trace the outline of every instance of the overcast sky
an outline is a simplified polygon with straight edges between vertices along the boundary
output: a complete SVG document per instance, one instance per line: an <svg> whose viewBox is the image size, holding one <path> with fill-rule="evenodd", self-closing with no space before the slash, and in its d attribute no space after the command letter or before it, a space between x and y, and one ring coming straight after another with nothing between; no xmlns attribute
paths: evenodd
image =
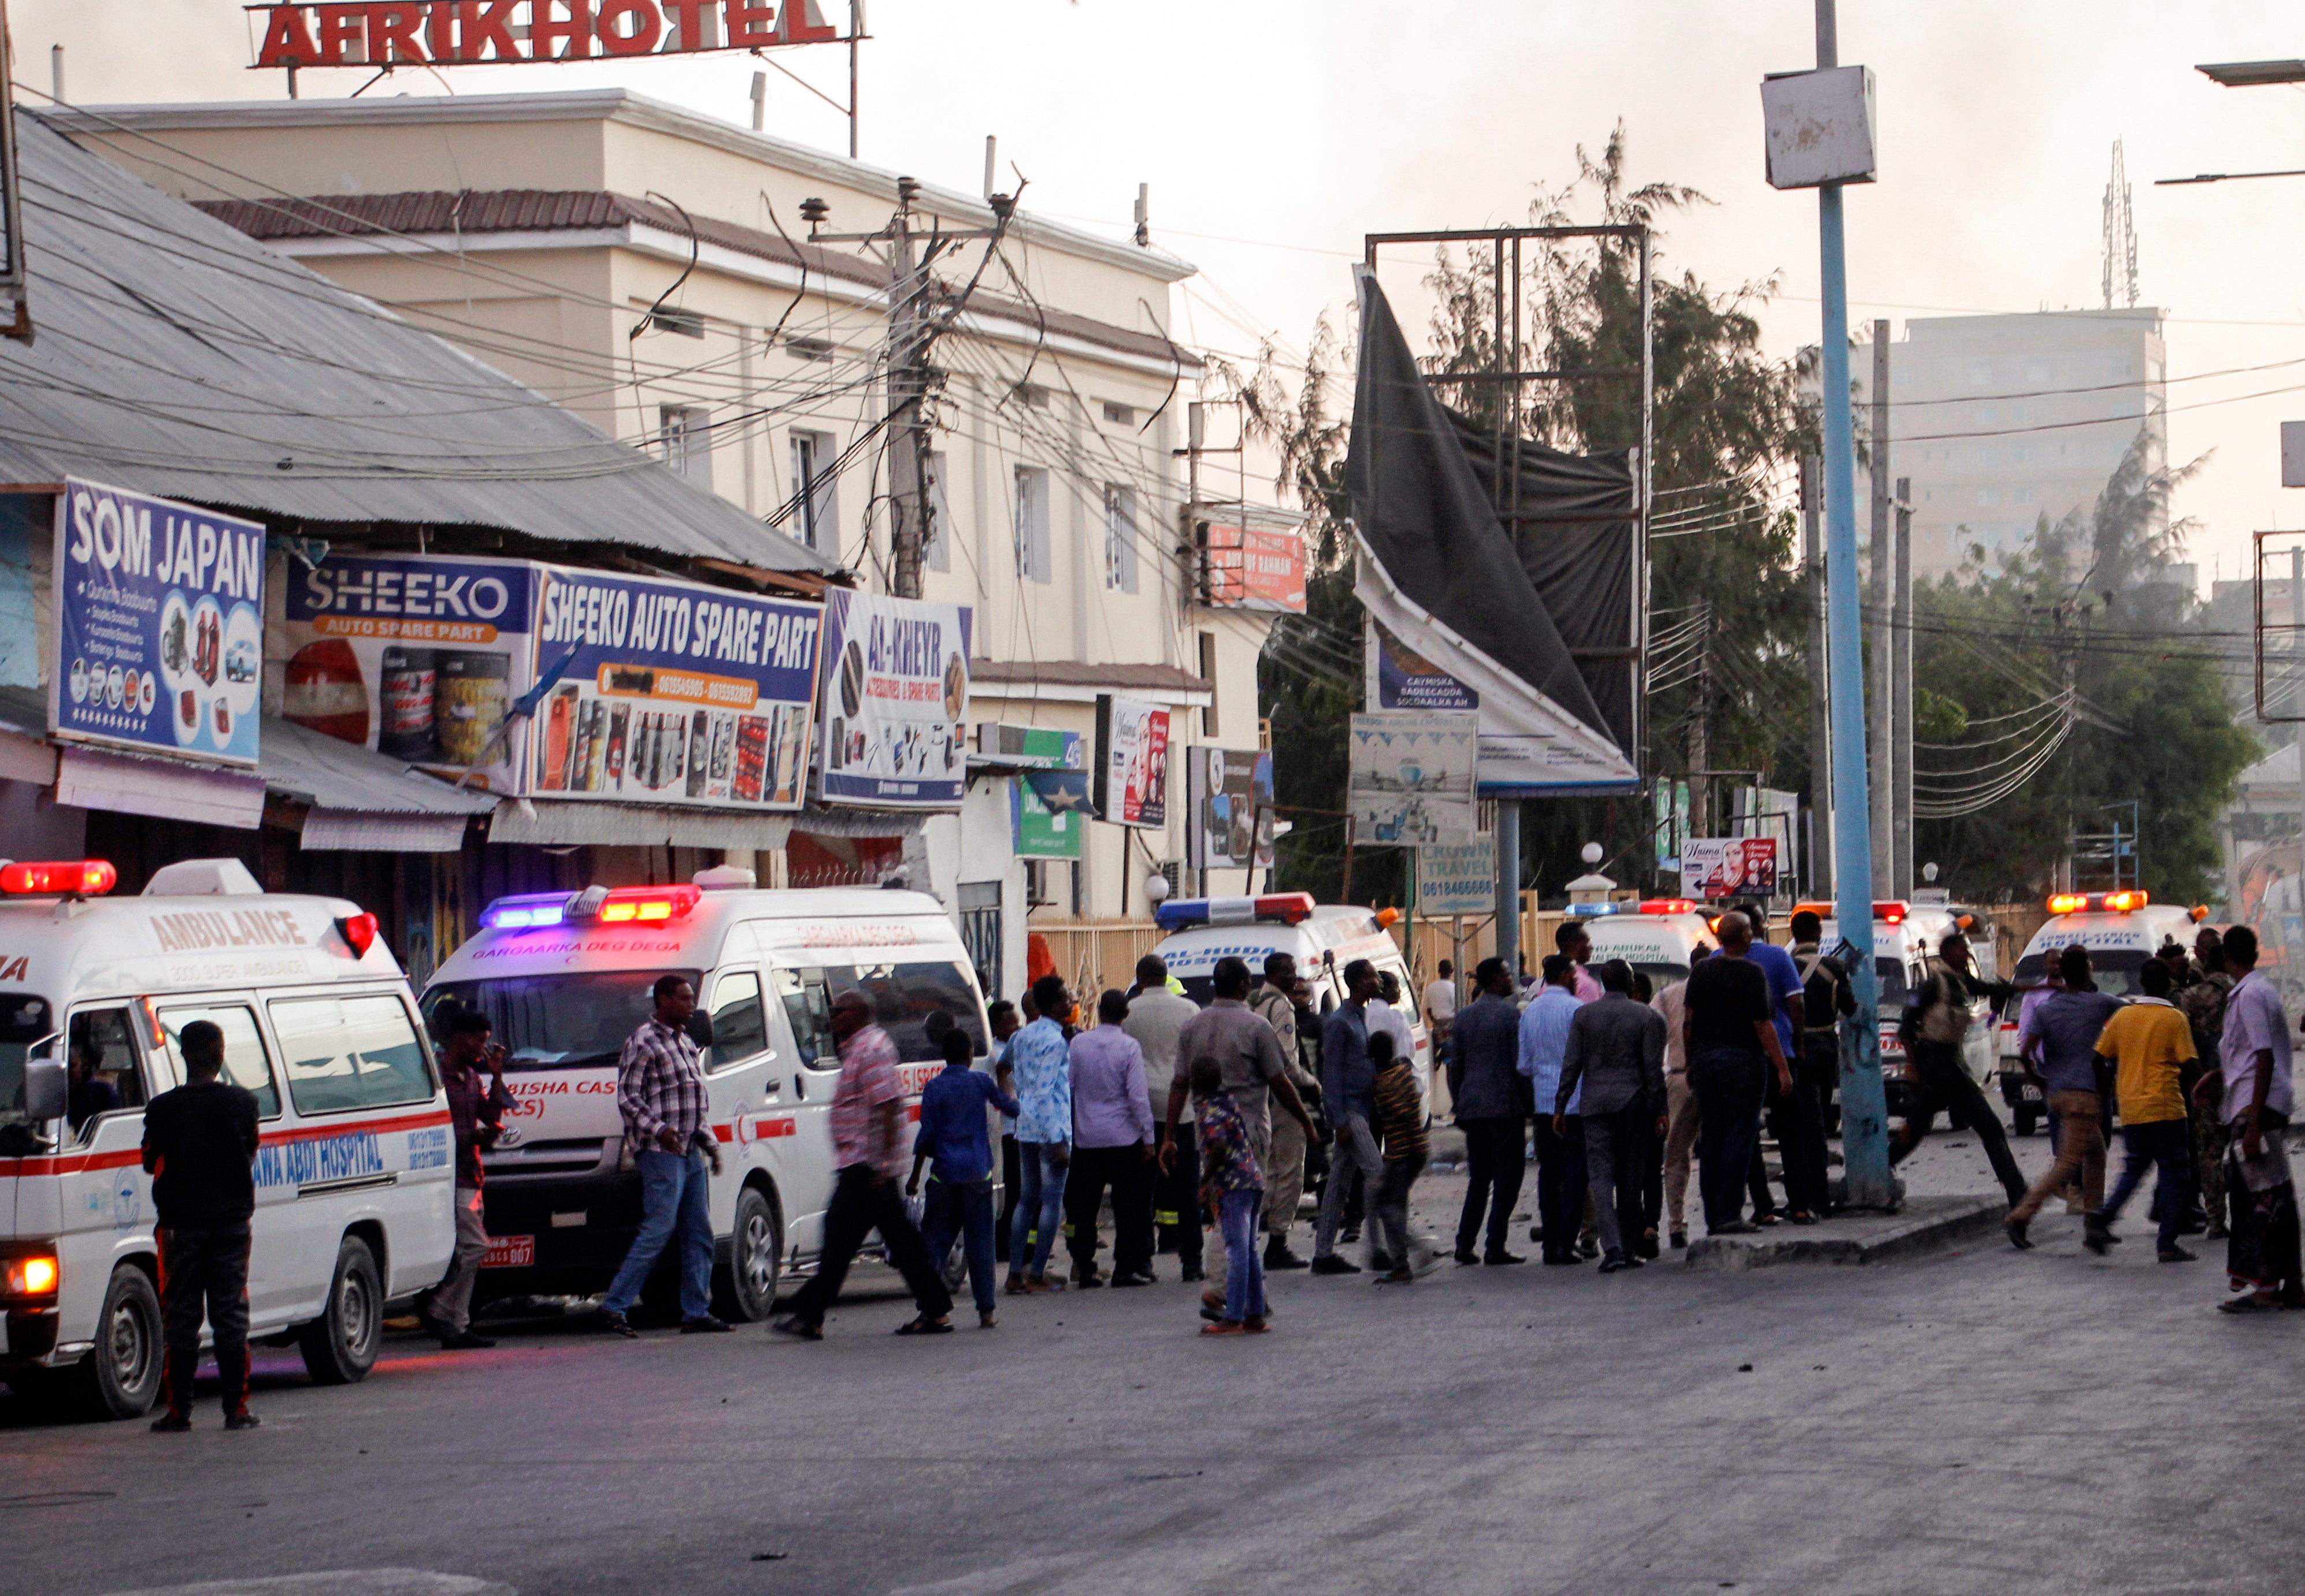
<svg viewBox="0 0 2305 1596"><path fill-rule="evenodd" d="M1664 259L1719 286L1777 276L1782 293L1765 315L1771 350L1784 355L1817 337L1816 200L1764 183L1757 85L1764 72L1813 65L1812 5L1800 0L872 0L863 69L863 158L974 191L987 132L1031 179L1033 209L1125 233L1138 182L1151 183L1155 237L1204 268L1178 309L1187 342L1245 355L1267 331L1298 351L1323 308L1342 314L1364 232L1518 221L1534 184L1561 183L1621 119L1636 178L1690 183L1717 202L1672 222ZM2100 208L2113 140L2123 140L2135 199L2143 302L2166 307L2172 460L2213 455L2177 507L2204 523L2193 547L2204 574L2242 575L2252 528L2305 525L2305 496L2279 488L2277 422L2305 412L2305 178L2155 189L2154 177L2305 166L2305 95L2292 87L2224 90L2193 71L2196 63L2305 56L2305 13L2260 0L1841 0L1841 60L1872 66L1878 81L1882 182L1849 195L1852 317L1918 315L2091 307L2100 303ZM65 44L69 97L81 103L283 97L280 77L245 71L253 51L239 0L13 0L18 77L45 90L49 46ZM752 59L732 55L677 62L452 70L450 84L466 93L617 83L740 122L748 117ZM770 131L841 150L843 120L772 72ZM824 47L778 57L838 96L845 89L843 53ZM306 96L351 93L365 72L306 73ZM406 72L370 93L444 92L438 78Z"/></svg>

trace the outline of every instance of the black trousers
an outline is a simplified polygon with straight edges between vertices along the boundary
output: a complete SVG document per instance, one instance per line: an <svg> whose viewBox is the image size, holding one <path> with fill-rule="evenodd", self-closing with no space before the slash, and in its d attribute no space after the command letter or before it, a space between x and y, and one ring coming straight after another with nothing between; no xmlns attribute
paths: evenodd
<svg viewBox="0 0 2305 1596"><path fill-rule="evenodd" d="M1016 1138L1011 1133L1004 1133L1001 1138L1003 1184L1002 1196L995 1227L996 1261L1006 1263L1008 1260L1009 1242L1021 1180L1021 1171Z"/></svg>
<svg viewBox="0 0 2305 1596"><path fill-rule="evenodd" d="M166 1354L163 1391L168 1412L182 1415L191 1410L199 1361L199 1337L204 1315L210 1327L227 1415L245 1410L250 1371L248 1280L251 1243L251 1222L243 1219L224 1224L175 1226L159 1229L160 1282Z"/></svg>
<svg viewBox="0 0 2305 1596"><path fill-rule="evenodd" d="M2029 1185L2012 1154L1999 1116L1962 1066L1958 1045L1920 1040L1910 1048L1914 1067L1914 1091L1908 1117L1908 1154L1930 1132L1938 1111L1945 1111L1953 1125L1974 1131L2012 1204L2022 1201Z"/></svg>
<svg viewBox="0 0 2305 1596"><path fill-rule="evenodd" d="M1486 1251L1493 1252L1507 1252L1513 1211L1521 1190L1525 1169L1525 1119L1519 1116L1467 1117L1457 1122L1466 1139L1468 1183L1457 1233L1457 1252L1471 1252L1481 1232L1484 1209L1486 1213Z"/></svg>
<svg viewBox="0 0 2305 1596"><path fill-rule="evenodd" d="M1114 1266L1117 1274L1150 1273L1153 1249L1152 1180L1158 1169L1144 1155L1144 1143L1112 1148L1075 1147L1064 1196L1070 1234L1068 1244L1076 1280L1094 1275L1099 1231L1099 1211L1109 1186L1115 1218Z"/></svg>
<svg viewBox="0 0 2305 1596"><path fill-rule="evenodd" d="M1204 1258L1204 1218L1199 1192L1200 1170L1195 1125L1179 1122L1173 1137L1171 1167L1165 1177L1153 1168L1154 1215L1161 1251L1173 1251L1185 1269L1200 1269Z"/></svg>
<svg viewBox="0 0 2305 1596"><path fill-rule="evenodd" d="M1743 1190L1755 1154L1768 1067L1765 1056L1754 1050L1718 1049L1697 1054L1690 1062L1687 1079L1699 1104L1698 1178L1707 1231L1741 1221Z"/></svg>
<svg viewBox="0 0 2305 1596"><path fill-rule="evenodd" d="M1794 1071L1792 1090L1789 1093L1775 1089L1773 1074L1766 1116L1769 1133L1776 1141L1782 1157L1787 1210L1823 1217L1827 1204L1827 1157L1821 1108L1813 1078L1806 1070Z"/></svg>
<svg viewBox="0 0 2305 1596"><path fill-rule="evenodd" d="M1535 1139L1538 1160L1538 1213L1544 1257L1574 1259L1587 1192L1586 1151L1581 1116L1569 1116L1564 1119L1565 1132L1555 1134L1551 1116L1539 1112L1535 1119Z"/></svg>
<svg viewBox="0 0 2305 1596"><path fill-rule="evenodd" d="M824 1221L823 1245L816 1273L793 1298L793 1314L804 1322L819 1326L838 1296L846 1273L868 1235L877 1227L923 1316L940 1319L950 1312L953 1301L922 1237L906 1213L901 1185L894 1180L875 1182L870 1165L854 1165L840 1169Z"/></svg>

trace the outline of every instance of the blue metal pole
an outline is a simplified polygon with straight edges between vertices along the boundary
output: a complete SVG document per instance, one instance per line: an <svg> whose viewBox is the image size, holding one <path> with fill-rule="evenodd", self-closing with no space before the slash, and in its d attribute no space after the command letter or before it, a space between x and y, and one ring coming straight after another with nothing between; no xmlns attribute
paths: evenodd
<svg viewBox="0 0 2305 1596"><path fill-rule="evenodd" d="M1826 520L1826 569L1832 782L1836 819L1869 814L1867 751L1841 188L1829 183L1819 190L1822 291L1823 472ZM1841 1053L1841 1121L1848 1205L1893 1207L1878 1038L1878 981L1872 948L1873 874L1869 831L1860 823L1834 826L1836 915L1849 964L1858 1011L1842 1028Z"/></svg>

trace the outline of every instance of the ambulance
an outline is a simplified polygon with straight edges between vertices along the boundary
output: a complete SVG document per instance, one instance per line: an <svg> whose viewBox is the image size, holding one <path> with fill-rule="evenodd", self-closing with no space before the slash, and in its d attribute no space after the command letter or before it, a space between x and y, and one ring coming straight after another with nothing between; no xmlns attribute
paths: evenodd
<svg viewBox="0 0 2305 1596"><path fill-rule="evenodd" d="M2172 941L2190 947L2197 925L2207 918L2207 909L2153 904L2146 890L2131 889L2105 893L2054 895L2046 901L2050 917L2029 941L2015 967L2013 980L2021 996L2008 1006L1999 1023L2000 1089L2020 1134L2029 1134L2046 1117L2040 1088L2024 1079L2020 1047L2022 994L2043 985L2054 960L2065 947L2078 943L2089 949L2095 983L2101 991L2123 998L2139 991L2137 976L2146 960Z"/></svg>
<svg viewBox="0 0 2305 1596"><path fill-rule="evenodd" d="M1569 914L1585 923L1591 944L1588 969L1614 959L1622 960L1650 979L1653 988L1659 991L1688 977L1696 948L1719 947L1713 920L1691 899L1651 899L1636 903L1571 905Z"/></svg>
<svg viewBox="0 0 2305 1596"><path fill-rule="evenodd" d="M1898 1035L1900 1018L1909 997L1926 979L1926 960L1936 955L1944 936L1975 930L1973 919L1948 906L1918 904L1894 900L1874 903L1873 941L1878 991L1879 1047L1884 1074L1892 1084L1891 1113L1897 1114L1898 1088L1909 1077L1905 1048ZM1972 999L1969 1024L1961 1047L1962 1067L1981 1086L1990 1083L1995 1066L1995 1036L1991 1000L1980 996ZM1830 950L1841 942L1841 933L1830 903L1805 903L1796 908L1818 913L1823 922L1820 947ZM1980 976L1995 980L1995 954L1990 937L1984 937L1972 947Z"/></svg>
<svg viewBox="0 0 2305 1596"><path fill-rule="evenodd" d="M256 1094L260 1123L249 1289L252 1339L299 1347L311 1377L329 1385L360 1380L376 1361L387 1305L438 1282L454 1246L452 1146L447 1106L412 993L370 914L346 900L264 893L242 864L230 859L183 861L158 870L140 897L107 899L118 874L106 861L0 866L0 1373L19 1394L128 1419L149 1410L161 1387L164 1356L151 1184L140 1162L144 1104L185 1080L180 1036L196 1020L222 1028L226 1077Z"/></svg>
<svg viewBox="0 0 2305 1596"><path fill-rule="evenodd" d="M1204 1007L1213 999L1213 967L1222 958L1238 955L1248 964L1253 981L1261 979L1267 956L1279 951L1293 955L1299 973L1313 984L1317 1011L1324 1016L1346 998L1343 969L1361 958L1396 978L1414 1047L1413 1066L1421 1091L1431 1099L1432 1045L1407 964L1388 929L1399 918L1398 910L1316 904L1309 893L1293 892L1255 896L1167 900L1155 909L1155 925L1170 934L1152 947L1192 1000Z"/></svg>
<svg viewBox="0 0 2305 1596"><path fill-rule="evenodd" d="M723 1157L709 1194L716 1245L715 1294L724 1318L767 1318L784 1276L813 1270L836 1174L829 1115L840 1064L829 1025L833 1001L862 991L897 1047L912 1121L923 1084L942 1068L942 1038L959 1029L981 1062L990 1050L984 1006L970 958L951 918L932 895L865 888L755 890L751 870L719 866L680 886L583 889L498 898L482 913L482 930L444 961L422 1000L436 1031L452 1007L478 1008L508 1053L506 1084L517 1106L495 1149L484 1155L484 1216L489 1239L477 1298L598 1294L609 1285L642 1220L641 1187L617 1104L617 1063L626 1040L653 1012L652 985L667 972L686 976L699 995L692 1032L704 1048L709 1125Z"/></svg>

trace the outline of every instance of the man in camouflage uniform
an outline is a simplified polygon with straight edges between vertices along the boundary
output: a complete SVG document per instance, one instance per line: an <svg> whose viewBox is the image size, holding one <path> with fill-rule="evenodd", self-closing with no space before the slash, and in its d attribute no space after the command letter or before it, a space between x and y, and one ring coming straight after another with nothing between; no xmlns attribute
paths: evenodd
<svg viewBox="0 0 2305 1596"><path fill-rule="evenodd" d="M1263 1261L1266 1270L1306 1269L1309 1261L1294 1253L1288 1244L1302 1194L1307 1148L1301 1126L1286 1116L1274 1119L1263 1222L1268 1239ZM1278 1038L1289 1078L1307 1101L1317 1095L1317 1082L1306 1074L1301 1058L1296 1008L1291 994L1297 978L1293 955L1275 951L1265 959L1263 983L1251 994L1250 1007L1272 1026Z"/></svg>
<svg viewBox="0 0 2305 1596"><path fill-rule="evenodd" d="M2190 1024L2197 1054L2207 1060L2219 1058L2226 999L2236 982L2226 968L2221 943L2214 931L2204 929L2196 945L2198 975L2172 996ZM2187 1087L2200 1201L2207 1224L2207 1238L2215 1239L2227 1236L2224 1168L2229 1133L2216 1112L2200 1108Z"/></svg>

